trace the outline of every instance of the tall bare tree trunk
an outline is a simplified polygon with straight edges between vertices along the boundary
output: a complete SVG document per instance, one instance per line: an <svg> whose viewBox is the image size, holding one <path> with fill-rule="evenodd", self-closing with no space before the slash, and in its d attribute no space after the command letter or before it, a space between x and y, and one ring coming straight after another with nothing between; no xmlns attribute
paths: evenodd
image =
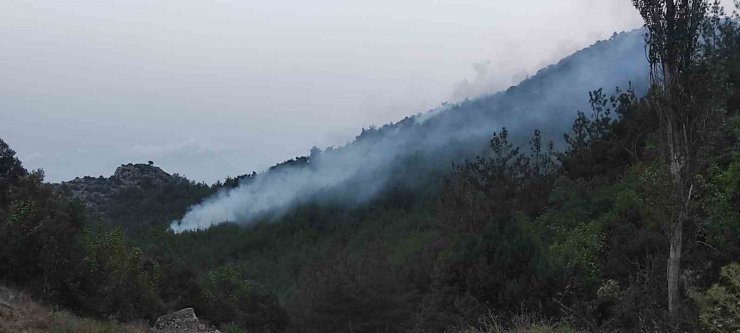
<svg viewBox="0 0 740 333"><path fill-rule="evenodd" d="M676 120L676 110L664 110L663 115L667 131L667 141L669 145L669 160L670 173L674 187L674 207L678 209L678 213L674 215L669 227L669 257L667 263L667 277L668 309L673 320L677 319L677 314L680 307L679 282L681 262L684 214L684 209L687 205L683 198L684 179L683 174L686 164L681 137L680 127ZM670 45L666 51L667 56L663 63L663 87L667 90L674 89L673 80L676 74L673 62L675 58L675 49ZM669 0L667 4L668 17L675 17L675 5ZM671 30L675 22L669 18L667 25Z"/></svg>
<svg viewBox="0 0 740 333"><path fill-rule="evenodd" d="M631 0L645 21L645 27L649 30L645 40L648 44L651 73L651 84L662 88L667 99L675 99L659 107L660 119L666 131L666 150L673 186L673 196L674 212L667 230L670 246L667 267L668 306L670 314L676 320L681 303L679 289L684 224L688 222L689 205L691 198L693 168L696 156L694 156L696 135L695 120L687 115L690 109L685 110L679 109L690 106L680 104L692 100L691 96L685 96L689 91L678 85L690 84L682 80L683 71L690 67L700 33L701 25L705 22L708 0Z"/></svg>
<svg viewBox="0 0 740 333"><path fill-rule="evenodd" d="M680 276L684 223L687 217L692 188L687 172L689 155L688 148L688 140L685 136L685 128L678 123L675 110L666 110L665 115L673 115L666 118L667 141L669 145L669 162L670 174L673 182L674 204L676 210L669 227L669 257L667 263L667 278L668 304L669 312L675 321L681 304L679 285ZM671 71L666 71L666 77L673 77Z"/></svg>
<svg viewBox="0 0 740 333"><path fill-rule="evenodd" d="M669 311L674 318L674 320L680 307L679 283L680 271L680 265L682 250L683 222L683 213L680 213L677 219L671 223L669 239L670 243L669 257L667 265L668 305Z"/></svg>

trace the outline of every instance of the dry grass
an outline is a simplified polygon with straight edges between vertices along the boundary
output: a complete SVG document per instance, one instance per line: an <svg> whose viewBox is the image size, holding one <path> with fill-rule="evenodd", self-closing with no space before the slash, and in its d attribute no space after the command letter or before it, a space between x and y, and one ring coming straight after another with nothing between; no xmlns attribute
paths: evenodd
<svg viewBox="0 0 740 333"><path fill-rule="evenodd" d="M147 324L122 324L112 321L103 321L81 318L65 311L56 311L34 302L24 295L16 294L12 301L4 301L14 306L13 311L6 306L0 306L0 333L34 333L38 332L69 333L139 333L150 332Z"/></svg>
<svg viewBox="0 0 740 333"><path fill-rule="evenodd" d="M578 331L566 325L554 324L544 319L524 315L519 315L506 322L503 321L498 317L492 314L489 314L479 319L478 325L461 329L455 331L455 333L574 333Z"/></svg>

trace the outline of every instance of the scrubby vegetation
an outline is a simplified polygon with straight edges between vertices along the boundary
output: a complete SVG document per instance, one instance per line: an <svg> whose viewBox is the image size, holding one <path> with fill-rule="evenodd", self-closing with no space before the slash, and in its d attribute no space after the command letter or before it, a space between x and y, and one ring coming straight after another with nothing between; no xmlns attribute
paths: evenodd
<svg viewBox="0 0 740 333"><path fill-rule="evenodd" d="M144 322L123 324L110 320L98 320L80 317L63 310L56 310L33 301L29 296L21 294L13 293L13 303L0 306L0 332L26 332L30 333L45 332L52 332L99 333L103 332L110 333L144 333L149 331L149 326ZM6 301L3 297L12 292L0 286L0 301Z"/></svg>
<svg viewBox="0 0 740 333"><path fill-rule="evenodd" d="M280 308L275 296L256 288L243 288L246 282L231 274L220 273L209 279L198 275L198 267L193 267L184 262L175 262L154 252L146 253L125 238L123 228L92 219L81 204L65 197L43 182L43 171L26 171L12 149L0 139L0 224L0 243L5 244L0 250L0 277L4 284L23 290L43 302L65 307L78 314L127 322L134 320L152 321L161 315L173 310L196 305L199 312L211 317L218 324L238 323L246 328L265 331L274 331L285 326L285 311ZM70 315L53 313L46 317L50 322L43 324L49 327L65 319ZM72 323L83 331L98 324ZM20 311L13 320L26 320L24 312ZM42 329L32 322L27 330ZM35 311L34 304L25 310Z"/></svg>
<svg viewBox="0 0 740 333"><path fill-rule="evenodd" d="M696 303L699 310L699 318L701 326L708 331L715 332L728 332L740 330L740 265L733 263L722 268L720 275L721 281L704 292L693 293L692 297Z"/></svg>

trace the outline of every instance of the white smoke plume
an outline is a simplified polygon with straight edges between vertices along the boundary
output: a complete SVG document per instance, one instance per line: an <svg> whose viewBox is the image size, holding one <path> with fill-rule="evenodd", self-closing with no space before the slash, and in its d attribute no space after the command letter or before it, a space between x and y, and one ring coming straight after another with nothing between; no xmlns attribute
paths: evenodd
<svg viewBox="0 0 740 333"><path fill-rule="evenodd" d="M537 74L506 91L442 107L380 128L365 131L353 142L343 147L322 152L315 151L307 158L296 163L265 171L234 189L224 190L199 204L192 206L181 220L173 221L171 228L177 232L202 229L227 221L247 224L263 214L279 214L302 202L307 202L332 193L334 198L353 205L370 199L391 180L401 167L407 168L411 165L417 169L404 171L409 174L428 172L437 168L449 168L449 162L463 158L486 144L492 133L506 126L512 134L529 135L536 127L555 140L568 131L577 111L588 109L588 91L603 88L608 92L617 87L625 88L631 83L638 93L646 89L647 75L643 36L640 30L618 34L607 41L601 41L564 59L557 64L541 70ZM425 162L418 165L408 162L418 156Z"/></svg>

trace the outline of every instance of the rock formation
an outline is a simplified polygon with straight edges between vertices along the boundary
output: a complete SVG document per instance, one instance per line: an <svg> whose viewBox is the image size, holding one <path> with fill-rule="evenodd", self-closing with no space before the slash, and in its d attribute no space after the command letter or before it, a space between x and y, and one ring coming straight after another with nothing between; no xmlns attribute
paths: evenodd
<svg viewBox="0 0 740 333"><path fill-rule="evenodd" d="M187 308L162 316L157 319L152 330L154 333L200 333L202 332L217 333L221 331L215 330L200 322L194 312L193 308Z"/></svg>
<svg viewBox="0 0 740 333"><path fill-rule="evenodd" d="M118 167L112 176L106 178L102 176L98 177L78 177L73 180L53 185L61 192L66 193L79 200L87 206L91 208L98 208L113 195L120 190L126 187L135 186L155 186L165 184L174 181L175 177L169 174L158 167L151 164L133 164L129 163Z"/></svg>

